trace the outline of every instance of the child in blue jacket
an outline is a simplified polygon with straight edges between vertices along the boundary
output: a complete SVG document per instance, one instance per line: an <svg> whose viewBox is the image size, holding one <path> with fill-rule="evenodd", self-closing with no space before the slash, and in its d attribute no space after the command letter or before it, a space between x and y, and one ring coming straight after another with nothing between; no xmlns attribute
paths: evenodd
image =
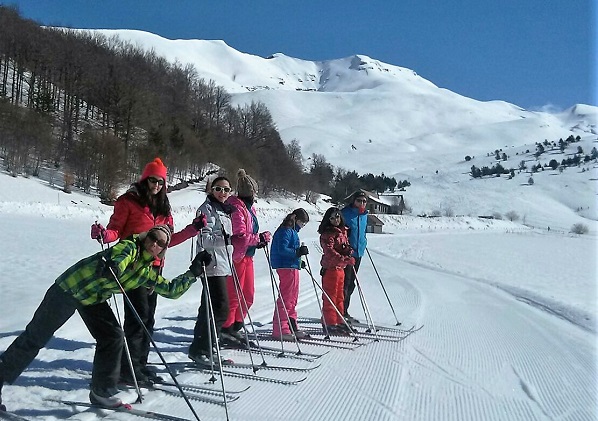
<svg viewBox="0 0 598 421"><path fill-rule="evenodd" d="M304 209L298 208L286 217L274 234L271 245L271 268L276 269L280 282L280 293L276 303L273 319L273 338L286 340L303 339L308 335L299 330L296 323L297 317L296 307L299 293L299 270L301 266L301 256L308 254L307 246L301 245L298 234L299 230L309 222L309 216Z"/></svg>

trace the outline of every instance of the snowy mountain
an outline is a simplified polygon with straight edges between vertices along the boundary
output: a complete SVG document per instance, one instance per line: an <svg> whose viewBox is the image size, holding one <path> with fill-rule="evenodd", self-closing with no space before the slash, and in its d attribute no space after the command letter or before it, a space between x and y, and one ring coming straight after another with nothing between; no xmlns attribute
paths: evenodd
<svg viewBox="0 0 598 421"><path fill-rule="evenodd" d="M264 58L237 51L221 41L191 40L169 40L147 32L128 30L100 30L107 36L117 36L174 61L193 64L202 78L212 79L231 93L235 105L259 100L268 106L284 141L297 139L306 158L315 153L323 155L332 165L361 173L386 174L412 183L403 195L415 214L449 211L458 215L484 215L516 211L530 225L549 226L555 212L563 212L568 216L562 230L587 218L598 221L595 196L597 175L594 161L581 170L544 171L534 175L535 186L528 185L530 167L539 163L545 165L552 159L562 160L576 151L577 143L564 152L550 151L535 161L536 142L557 142L571 135L583 138L580 144L587 155L598 143L598 111L596 107L580 104L557 114L530 111L502 101L481 102L438 87L409 69L383 63L363 55L318 62L295 59L280 53ZM494 150L506 153L509 160L500 163L507 169L519 167L521 160L526 162L527 170L508 181L505 177L471 181L469 174L471 166L495 166ZM463 161L466 154L474 158L469 162ZM487 196L490 201L479 201L480 196Z"/></svg>
<svg viewBox="0 0 598 421"><path fill-rule="evenodd" d="M299 140L306 156L316 153L325 155L328 161L334 165L361 172L384 173L390 176L410 169L413 157L431 150L448 159L463 158L463 152L474 155L508 145L520 146L526 144L597 131L597 108L589 106L577 106L557 115L525 110L515 105L501 101L481 102L438 87L409 69L387 64L363 55L318 62L300 60L278 53L266 58L240 52L220 41L192 40L169 40L147 32L128 30L100 30L107 36L115 35L143 48L152 50L171 61L193 64L202 78L212 79L232 94L234 103L243 104L258 100L268 105L284 141Z"/></svg>

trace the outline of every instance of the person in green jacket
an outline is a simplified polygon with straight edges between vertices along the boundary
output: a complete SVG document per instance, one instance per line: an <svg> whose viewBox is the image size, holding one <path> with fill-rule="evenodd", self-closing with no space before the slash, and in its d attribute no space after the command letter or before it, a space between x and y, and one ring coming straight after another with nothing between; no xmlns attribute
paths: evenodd
<svg viewBox="0 0 598 421"><path fill-rule="evenodd" d="M114 246L79 261L60 275L49 289L24 332L20 334L0 357L0 409L2 405L1 390L4 381L12 384L33 360L58 329L65 324L77 310L96 342L91 381L90 400L92 404L108 407L120 406L122 402L116 395L119 391L116 386L119 379L123 338L123 332L107 301L113 294L122 292L120 286L126 291L144 286L167 298L177 299L188 290L212 259L209 253L197 254L188 271L169 281L152 268L155 257L163 258L172 236L171 228L166 225L156 225L148 231L122 240Z"/></svg>

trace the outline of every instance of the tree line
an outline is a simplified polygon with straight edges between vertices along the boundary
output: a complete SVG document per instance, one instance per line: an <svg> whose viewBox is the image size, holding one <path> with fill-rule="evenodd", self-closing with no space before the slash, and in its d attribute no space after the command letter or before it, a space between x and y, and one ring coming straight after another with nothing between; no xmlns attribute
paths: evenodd
<svg viewBox="0 0 598 421"><path fill-rule="evenodd" d="M298 193L304 191L309 179L303 170L300 147L283 143L269 111L263 103L255 102L241 106L232 106L230 95L221 87L200 77L193 66L169 62L152 51L147 51L119 39L87 31L42 27L34 21L21 18L16 8L0 6L0 150L7 168L12 174L24 173L36 175L43 164L50 163L63 171L68 180L88 192L96 186L104 199L111 199L117 186L134 180L145 163L157 156L164 158L173 179L187 180L205 174L213 163L232 175L241 166L260 181L260 188L265 194L278 188Z"/></svg>
<svg viewBox="0 0 598 421"><path fill-rule="evenodd" d="M393 192L397 189L402 190L412 184L408 180L398 181L393 177L388 177L383 174L379 175L368 173L360 175L355 171L350 171L340 168L335 168L332 164L328 163L323 155L316 154L312 154L309 176L310 185L317 187L318 191L330 196L333 202L341 202L351 194L359 189L380 193L387 191Z"/></svg>
<svg viewBox="0 0 598 421"><path fill-rule="evenodd" d="M589 154L584 154L582 146L577 146L576 150L571 157L564 158L560 163L555 159L551 159L549 163L543 165L539 163L532 165L530 169L531 173L542 171L546 168L550 168L554 170L558 168L562 171L566 167L578 166L582 163L586 163L598 160L598 150L594 146ZM581 137L570 135L566 140L561 139L557 142L550 142L546 139L543 143L537 142L535 145L537 150L532 154L538 161L540 156L548 151L553 151L557 149L563 154L569 145L581 141ZM481 178L487 176L499 176L503 174L509 174L509 179L515 177L515 168L507 169L497 162L493 167L484 166L479 168L474 165L470 168L470 174L472 178ZM519 172L527 170L527 165L525 160L521 160L517 169ZM500 150L495 150L495 156L496 160L502 159L504 161L508 160L505 153L504 158L499 155ZM469 161L473 158L467 155L464 161ZM525 153L530 154L529 148Z"/></svg>

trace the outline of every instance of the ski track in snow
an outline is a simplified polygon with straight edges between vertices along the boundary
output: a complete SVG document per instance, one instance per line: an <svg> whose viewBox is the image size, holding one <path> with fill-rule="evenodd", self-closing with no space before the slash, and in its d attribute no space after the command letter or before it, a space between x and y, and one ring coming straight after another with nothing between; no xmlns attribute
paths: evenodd
<svg viewBox="0 0 598 421"><path fill-rule="evenodd" d="M449 412L447 407L437 413L424 415L415 410L406 419L593 419L595 382L594 378L593 344L582 331L564 329L568 323L513 300L488 286L477 284L464 277L429 268L395 261L394 266L402 282L416 285L424 299L422 314L425 327L421 334L409 341L409 356L420 368L418 377L436 375L443 387L423 392L425 396L448 393L454 394L457 403L471 392L475 395L463 400L462 405L477 406L459 411L460 403ZM495 390L504 383L504 395L491 397L487 390ZM576 418L568 418L567 412L577 407ZM437 271L437 276L424 276L427 271ZM420 408L434 408L433 403L428 402ZM376 261L386 258L378 252ZM459 306L459 311L450 311L454 305ZM384 268L393 267L389 262ZM500 402L501 409L494 408ZM468 306L464 312L462 306Z"/></svg>

